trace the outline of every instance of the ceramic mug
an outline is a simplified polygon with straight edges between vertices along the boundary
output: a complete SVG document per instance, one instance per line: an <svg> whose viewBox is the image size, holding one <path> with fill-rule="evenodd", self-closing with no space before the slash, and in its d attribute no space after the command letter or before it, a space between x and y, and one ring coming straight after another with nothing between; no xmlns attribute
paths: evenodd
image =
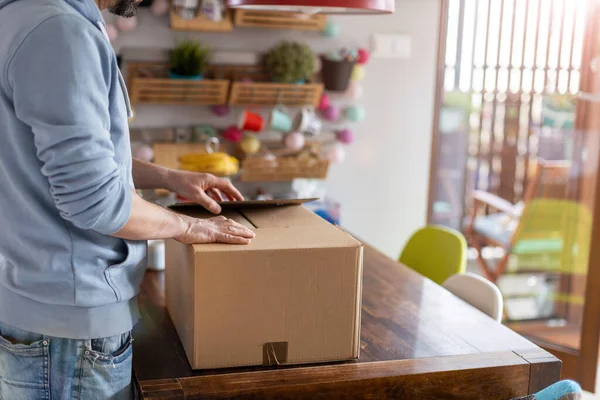
<svg viewBox="0 0 600 400"><path fill-rule="evenodd" d="M297 115L295 121L296 130L305 133L309 135L314 136L318 135L321 131L322 127L322 121L318 117L313 106L307 106L303 107Z"/></svg>
<svg viewBox="0 0 600 400"><path fill-rule="evenodd" d="M264 121L261 115L253 112L248 109L243 111L240 117L238 125L239 129L247 131L258 132L262 131L264 127Z"/></svg>
<svg viewBox="0 0 600 400"><path fill-rule="evenodd" d="M270 122L270 127L272 130L286 133L291 131L293 126L293 122L287 112L287 108L283 106L279 105L274 108L271 113Z"/></svg>

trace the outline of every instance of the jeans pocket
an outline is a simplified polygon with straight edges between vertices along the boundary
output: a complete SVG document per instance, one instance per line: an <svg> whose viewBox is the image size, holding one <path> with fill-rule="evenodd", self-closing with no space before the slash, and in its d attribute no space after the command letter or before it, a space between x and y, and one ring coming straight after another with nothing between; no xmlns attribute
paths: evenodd
<svg viewBox="0 0 600 400"><path fill-rule="evenodd" d="M21 399L26 400L49 399L49 348L50 342L46 339L39 340L32 343L25 341L19 341L20 337L4 337L0 335L0 399Z"/></svg>
<svg viewBox="0 0 600 400"><path fill-rule="evenodd" d="M132 341L130 333L111 338L93 340L90 348L85 349L81 368L80 399L94 398L128 400L132 398L133 394L131 383L132 371Z"/></svg>

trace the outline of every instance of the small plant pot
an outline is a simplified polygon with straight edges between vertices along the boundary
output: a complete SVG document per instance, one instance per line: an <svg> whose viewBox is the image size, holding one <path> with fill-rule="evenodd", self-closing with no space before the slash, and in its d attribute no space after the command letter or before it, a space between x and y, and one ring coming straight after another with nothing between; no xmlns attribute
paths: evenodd
<svg viewBox="0 0 600 400"><path fill-rule="evenodd" d="M330 60L322 56L322 78L324 86L326 90L340 92L344 91L348 88L355 62L343 60L339 61Z"/></svg>
<svg viewBox="0 0 600 400"><path fill-rule="evenodd" d="M202 74L191 76L180 75L175 73L171 71L169 71L169 77L170 79L187 80L191 80L195 81L204 79Z"/></svg>

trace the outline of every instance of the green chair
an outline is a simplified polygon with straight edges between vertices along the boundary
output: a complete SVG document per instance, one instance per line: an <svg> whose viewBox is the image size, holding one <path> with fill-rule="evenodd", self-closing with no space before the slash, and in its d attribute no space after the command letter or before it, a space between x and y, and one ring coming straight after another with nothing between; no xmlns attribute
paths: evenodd
<svg viewBox="0 0 600 400"><path fill-rule="evenodd" d="M464 273L466 269L467 253L467 242L463 235L455 230L439 226L425 226L413 234L405 246L398 261L440 285L448 278L453 275Z"/></svg>

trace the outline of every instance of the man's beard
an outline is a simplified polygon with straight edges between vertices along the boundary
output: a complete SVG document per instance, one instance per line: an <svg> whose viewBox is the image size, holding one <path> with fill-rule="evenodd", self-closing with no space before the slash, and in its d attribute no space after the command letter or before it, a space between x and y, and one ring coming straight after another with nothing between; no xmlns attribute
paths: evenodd
<svg viewBox="0 0 600 400"><path fill-rule="evenodd" d="M109 9L110 12L116 15L123 17L128 18L132 17L136 15L137 11L138 4L137 4L136 0L119 0L114 6Z"/></svg>

